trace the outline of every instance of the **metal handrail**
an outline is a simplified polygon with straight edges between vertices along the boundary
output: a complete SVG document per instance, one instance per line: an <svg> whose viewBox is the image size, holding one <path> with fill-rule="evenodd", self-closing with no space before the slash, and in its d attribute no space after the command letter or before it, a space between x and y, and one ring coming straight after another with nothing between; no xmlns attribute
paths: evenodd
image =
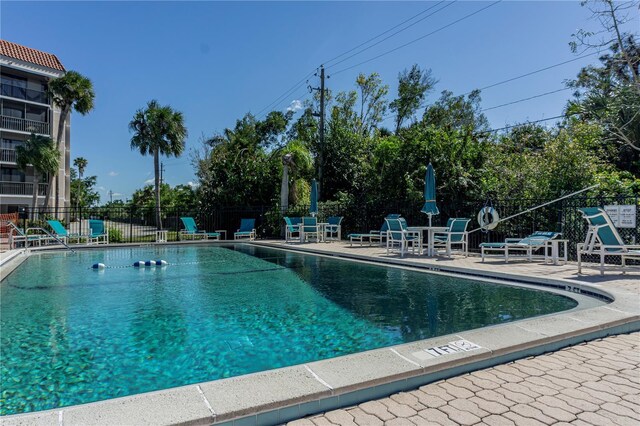
<svg viewBox="0 0 640 426"><path fill-rule="evenodd" d="M56 236L52 234L45 229L40 227L28 228L24 233L19 227L18 229L17 225L10 221L8 221L8 225L19 234L25 237L25 247L28 240L28 230L37 230L41 231L49 237L54 240L58 242L72 252L75 253L75 251L67 244ZM10 237L13 235L10 233Z"/></svg>

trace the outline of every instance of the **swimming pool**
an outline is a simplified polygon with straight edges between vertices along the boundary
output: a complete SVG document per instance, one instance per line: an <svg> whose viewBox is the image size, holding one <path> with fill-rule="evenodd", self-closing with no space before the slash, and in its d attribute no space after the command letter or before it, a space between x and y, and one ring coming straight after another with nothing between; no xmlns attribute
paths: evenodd
<svg viewBox="0 0 640 426"><path fill-rule="evenodd" d="M1 371L0 414L11 414L72 405L303 363L569 309L578 305L573 299L548 292L285 251L239 244L226 246L161 246L34 254L0 285ZM170 266L137 269L130 266L135 260L165 259ZM89 269L97 261L108 265L102 272Z"/></svg>

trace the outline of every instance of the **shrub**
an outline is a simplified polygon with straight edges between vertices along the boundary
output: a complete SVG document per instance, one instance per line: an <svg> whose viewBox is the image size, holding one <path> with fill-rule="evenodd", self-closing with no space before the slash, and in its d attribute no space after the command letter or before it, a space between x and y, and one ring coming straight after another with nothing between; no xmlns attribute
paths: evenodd
<svg viewBox="0 0 640 426"><path fill-rule="evenodd" d="M109 240L110 243L119 243L124 242L124 237L123 239L122 231L119 229L113 228L109 228L107 232L108 232Z"/></svg>

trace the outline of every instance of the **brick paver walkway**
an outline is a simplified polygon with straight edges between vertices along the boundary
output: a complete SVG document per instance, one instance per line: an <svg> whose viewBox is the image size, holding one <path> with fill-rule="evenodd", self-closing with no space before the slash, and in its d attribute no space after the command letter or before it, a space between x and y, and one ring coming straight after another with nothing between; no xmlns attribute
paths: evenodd
<svg viewBox="0 0 640 426"><path fill-rule="evenodd" d="M640 332L604 338L551 353L516 361L426 385L416 390L395 394L390 397L290 422L290 426L367 425L411 426L416 425L537 425L565 424L586 425L640 425Z"/></svg>

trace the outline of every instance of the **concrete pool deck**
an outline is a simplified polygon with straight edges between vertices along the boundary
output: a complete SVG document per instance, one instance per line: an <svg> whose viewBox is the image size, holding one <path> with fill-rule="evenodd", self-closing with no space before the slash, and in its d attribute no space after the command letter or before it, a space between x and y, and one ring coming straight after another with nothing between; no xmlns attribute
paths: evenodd
<svg viewBox="0 0 640 426"><path fill-rule="evenodd" d="M603 350L598 362L610 366L617 362L622 368L610 368L600 376L588 374L596 360L586 355L572 356L572 351L595 352L604 344L596 341L566 349L561 348L612 335L640 330L640 273L635 269L625 275L612 270L602 277L596 269L585 269L585 275L577 277L575 264L558 266L516 261L508 264L496 259L483 263L475 257L434 258L386 256L382 247L350 247L345 243L287 245L280 241L260 241L255 244L413 267L437 271L448 271L549 285L549 289L562 289L614 299L610 304L529 319L311 363L237 377L71 407L0 418L1 424L167 424L171 423L252 425L282 423L317 413L327 414L298 421L303 424L379 424L383 420L393 424L446 423L444 417L460 424L509 424L537 420L549 424L558 420L550 414L557 407L567 411L558 393L580 401L571 384L564 382L563 394L555 381L572 379L562 376L551 381L552 369L575 378L572 382L589 389L579 389L580 395L589 394L584 401L609 411L615 403L620 421L633 420L625 409L638 411L640 387L639 360L628 352L637 352L639 333L616 337L626 344L604 343L614 350ZM518 401L487 400L508 408L501 420L489 416L503 408L481 401L492 391L502 396L495 384ZM590 423L612 418L584 408L574 420ZM537 384L540 388L533 397L525 390ZM544 386L528 377L547 379ZM613 401L596 392L616 395ZM461 341L470 342L478 347L460 345ZM440 399L424 397L435 393ZM543 362L537 369L531 364ZM552 355L534 356L555 351ZM468 380L474 374L480 379ZM608 337L600 342L612 342Z"/></svg>

